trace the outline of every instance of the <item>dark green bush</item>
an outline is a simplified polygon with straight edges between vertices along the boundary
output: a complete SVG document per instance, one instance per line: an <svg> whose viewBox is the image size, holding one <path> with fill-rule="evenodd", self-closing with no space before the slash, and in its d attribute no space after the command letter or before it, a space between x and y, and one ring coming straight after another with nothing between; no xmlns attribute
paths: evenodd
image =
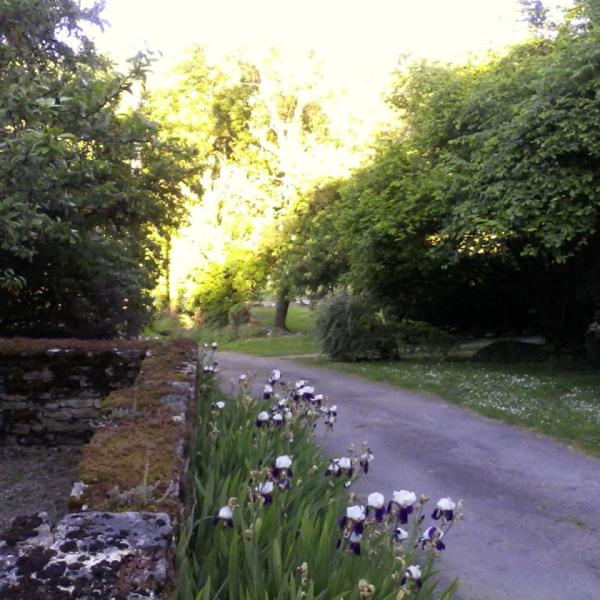
<svg viewBox="0 0 600 600"><path fill-rule="evenodd" d="M337 360L348 361L389 358L395 356L396 348L393 333L383 324L371 305L364 299L347 293L343 293L322 301L318 308L316 324L317 328L317 334L320 340L322 352Z"/></svg>
<svg viewBox="0 0 600 600"><path fill-rule="evenodd" d="M394 326L395 335L398 344L402 344L432 346L437 346L443 348L447 348L452 344L453 340L452 336L445 331L424 321L413 320L409 319L403 319Z"/></svg>
<svg viewBox="0 0 600 600"><path fill-rule="evenodd" d="M547 349L537 344L522 342L515 340L498 340L478 350L472 358L473 361L478 362L504 363L508 364L515 363L529 363L544 362L548 360L550 356Z"/></svg>

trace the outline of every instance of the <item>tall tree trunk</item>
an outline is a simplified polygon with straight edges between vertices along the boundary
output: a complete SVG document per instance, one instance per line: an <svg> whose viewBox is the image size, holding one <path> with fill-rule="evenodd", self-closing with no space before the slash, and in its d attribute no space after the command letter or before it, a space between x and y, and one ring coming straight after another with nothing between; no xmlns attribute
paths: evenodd
<svg viewBox="0 0 600 600"><path fill-rule="evenodd" d="M277 297L275 311L274 326L287 331L286 322L287 315L290 303L290 301L285 292L280 292Z"/></svg>

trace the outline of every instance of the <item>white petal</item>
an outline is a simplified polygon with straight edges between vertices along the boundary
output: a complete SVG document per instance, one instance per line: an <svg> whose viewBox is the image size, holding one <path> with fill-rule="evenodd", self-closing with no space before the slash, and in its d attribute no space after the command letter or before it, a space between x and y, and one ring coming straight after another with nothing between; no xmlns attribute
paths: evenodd
<svg viewBox="0 0 600 600"><path fill-rule="evenodd" d="M345 469L349 469L353 466L352 465L350 458L346 457L341 457L343 458L335 459L339 465L340 468Z"/></svg>
<svg viewBox="0 0 600 600"><path fill-rule="evenodd" d="M451 511L455 509L456 505L452 500L451 498L447 497L443 498L441 498L437 503L437 507L441 510L447 511Z"/></svg>
<svg viewBox="0 0 600 600"><path fill-rule="evenodd" d="M265 411L263 411L259 413L257 419L260 421L268 421L270 417L269 418L269 413Z"/></svg>
<svg viewBox="0 0 600 600"><path fill-rule="evenodd" d="M365 511L364 506L360 505L355 505L347 508L346 513L346 517L355 521L361 521L365 519Z"/></svg>
<svg viewBox="0 0 600 600"><path fill-rule="evenodd" d="M385 499L382 493L375 492L368 495L367 502L369 506L376 508L380 508L384 505Z"/></svg>
<svg viewBox="0 0 600 600"><path fill-rule="evenodd" d="M276 458L275 463L276 468L284 469L289 468L290 468L292 464L292 460L289 456L285 455L283 455Z"/></svg>
<svg viewBox="0 0 600 600"><path fill-rule="evenodd" d="M414 579L420 579L421 577L421 571L418 565L410 565L406 570L409 575Z"/></svg>
<svg viewBox="0 0 600 600"><path fill-rule="evenodd" d="M219 510L218 517L222 519L227 520L231 519L233 515L233 512L231 508L227 505L225 505Z"/></svg>
<svg viewBox="0 0 600 600"><path fill-rule="evenodd" d="M406 507L410 506L416 502L416 496L414 492L403 490L398 491L394 491L392 495L392 500L401 506L406 508Z"/></svg>

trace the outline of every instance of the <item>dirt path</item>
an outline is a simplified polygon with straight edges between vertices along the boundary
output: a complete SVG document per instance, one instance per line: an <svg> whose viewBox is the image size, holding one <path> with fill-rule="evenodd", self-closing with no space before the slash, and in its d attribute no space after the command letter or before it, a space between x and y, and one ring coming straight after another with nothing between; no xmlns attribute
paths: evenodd
<svg viewBox="0 0 600 600"><path fill-rule="evenodd" d="M427 494L433 499L445 496L465 500L465 520L457 525L448 537L446 550L440 563L447 575L461 580L457 600L599 600L600 593L600 461L584 456L546 438L480 416L440 400L372 382L350 375L298 364L290 360L254 357L229 353L219 353L222 387L228 392L240 373L256 373L258 386L274 368L281 369L283 379L309 378L319 392L329 396L339 406L338 421L333 433L319 437L324 453L330 457L344 455L350 443L358 444L367 439L376 457L371 470L357 485L358 492L378 491L389 495L393 489L408 489Z"/></svg>

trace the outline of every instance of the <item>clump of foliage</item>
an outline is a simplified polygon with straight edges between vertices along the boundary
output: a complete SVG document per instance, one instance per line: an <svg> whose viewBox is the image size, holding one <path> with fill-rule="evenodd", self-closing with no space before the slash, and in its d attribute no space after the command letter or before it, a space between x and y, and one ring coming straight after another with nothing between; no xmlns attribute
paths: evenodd
<svg viewBox="0 0 600 600"><path fill-rule="evenodd" d="M452 336L447 332L442 329L423 321L419 321L408 319L403 319L393 326L396 338L399 344L434 346L442 348L447 348L452 344L453 340Z"/></svg>
<svg viewBox="0 0 600 600"><path fill-rule="evenodd" d="M321 342L322 352L337 360L349 361L365 359L388 358L395 355L396 347L393 334L374 311L372 306L366 299L346 293L340 293L323 301L318 308L316 323L317 334Z"/></svg>
<svg viewBox="0 0 600 600"><path fill-rule="evenodd" d="M183 161L183 150L158 138L156 124L146 119L140 110L121 110L123 97L135 87L143 84L150 60L142 54L132 59L127 73L117 73L109 61L97 53L90 39L83 34L82 24L100 25L100 4L85 9L73 0L8 0L0 5L0 266L0 331L6 335L105 337L135 334L147 317L148 296L162 259L159 239L181 222L184 212L179 184L189 173Z"/></svg>

